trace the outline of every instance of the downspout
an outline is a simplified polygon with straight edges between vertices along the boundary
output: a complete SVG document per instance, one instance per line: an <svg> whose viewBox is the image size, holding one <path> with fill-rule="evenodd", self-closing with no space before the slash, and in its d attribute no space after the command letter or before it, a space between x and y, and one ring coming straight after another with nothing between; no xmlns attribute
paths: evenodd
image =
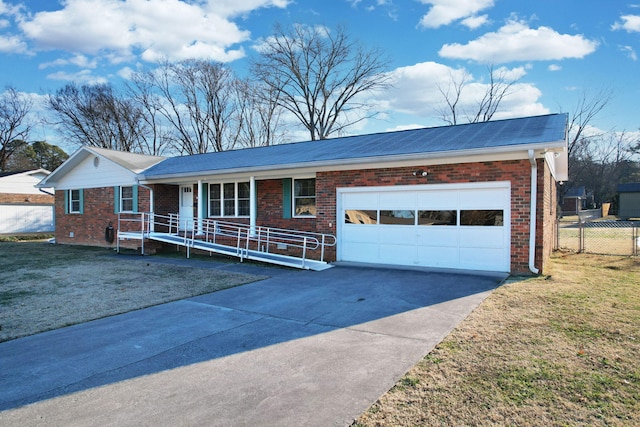
<svg viewBox="0 0 640 427"><path fill-rule="evenodd" d="M198 202L197 211L197 217L198 221L197 226L197 235L201 236L203 233L204 206L205 201L202 196L203 182L200 178L197 182L197 197Z"/></svg>
<svg viewBox="0 0 640 427"><path fill-rule="evenodd" d="M257 217L257 202L256 185L256 181L255 176L251 176L250 179L250 233L253 237L256 233Z"/></svg>
<svg viewBox="0 0 640 427"><path fill-rule="evenodd" d="M149 216L150 216L149 221L149 231L151 232L155 231L154 226L155 222L154 215L154 192L152 188L148 186L139 183L139 180L138 182L139 186L149 190L150 196L149 201L150 205Z"/></svg>
<svg viewBox="0 0 640 427"><path fill-rule="evenodd" d="M530 213L530 225L529 248L529 268L532 273L538 274L540 270L535 267L535 252L536 238L537 220L536 222L537 214L537 165L534 150L528 150L528 155L531 165L531 194L530 198L531 202Z"/></svg>

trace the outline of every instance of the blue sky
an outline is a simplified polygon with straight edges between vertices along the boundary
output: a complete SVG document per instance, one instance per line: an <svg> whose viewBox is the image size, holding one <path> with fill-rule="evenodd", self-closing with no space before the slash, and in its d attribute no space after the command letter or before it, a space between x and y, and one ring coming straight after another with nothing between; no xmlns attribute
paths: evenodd
<svg viewBox="0 0 640 427"><path fill-rule="evenodd" d="M464 103L469 112L486 86L489 65L519 81L494 118L502 118L572 111L583 94L594 95L602 90L611 90L614 96L608 107L592 124L602 130L637 131L640 126L639 102L640 94L640 3L612 0L517 1L497 0L147 0L0 0L0 83L11 86L38 99L72 81L80 84L110 81L117 85L134 70L150 66L160 59L208 58L226 63L240 74L246 71L247 59L262 39L269 36L275 23L335 26L344 25L352 37L367 47L378 47L388 54L395 85L389 92L372 95L370 101L382 113L377 120L368 120L351 129L352 133L376 132L409 127L443 125L439 111L444 103L437 86L445 87L451 76L467 75ZM33 137L55 142L56 134L43 125Z"/></svg>

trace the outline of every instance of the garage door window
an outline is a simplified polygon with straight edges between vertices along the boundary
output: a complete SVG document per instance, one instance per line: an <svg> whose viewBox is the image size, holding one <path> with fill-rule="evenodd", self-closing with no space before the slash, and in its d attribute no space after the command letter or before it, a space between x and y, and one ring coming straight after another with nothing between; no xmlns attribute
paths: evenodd
<svg viewBox="0 0 640 427"><path fill-rule="evenodd" d="M418 213L418 225L457 225L457 210L419 210Z"/></svg>
<svg viewBox="0 0 640 427"><path fill-rule="evenodd" d="M504 212L501 210L460 210L460 225L469 226L503 226L504 220Z"/></svg>
<svg viewBox="0 0 640 427"><path fill-rule="evenodd" d="M415 225L415 211L411 210L380 210L380 224L407 225Z"/></svg>
<svg viewBox="0 0 640 427"><path fill-rule="evenodd" d="M345 224L377 224L377 210L361 210L356 209L352 210L345 210Z"/></svg>

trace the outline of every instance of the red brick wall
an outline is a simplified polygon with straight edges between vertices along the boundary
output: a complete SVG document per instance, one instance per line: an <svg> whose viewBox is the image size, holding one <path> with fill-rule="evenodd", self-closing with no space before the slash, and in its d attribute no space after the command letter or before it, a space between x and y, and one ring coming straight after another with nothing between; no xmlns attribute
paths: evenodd
<svg viewBox="0 0 640 427"><path fill-rule="evenodd" d="M336 234L336 208L336 187L383 186L483 182L490 181L510 181L512 193L511 198L511 272L516 273L528 273L529 241L529 223L531 166L529 160L517 160L513 161L489 162L448 165L425 166L421 168L429 172L427 177L416 177L411 174L419 167L328 172L317 173L316 185L318 212L324 211L326 215L318 215L316 227L317 232ZM537 267L542 268L542 211L544 187L539 186L538 209L538 242L541 251L536 258ZM549 251L545 248L545 255ZM541 168L543 162L539 161Z"/></svg>
<svg viewBox="0 0 640 427"><path fill-rule="evenodd" d="M45 194L24 194L4 193L0 193L0 204L39 204L37 205L46 204L54 204L54 196L49 195Z"/></svg>
<svg viewBox="0 0 640 427"><path fill-rule="evenodd" d="M60 190L56 192L55 204L56 229L55 234L56 242L62 244L71 244L107 247L116 247L116 241L109 243L105 241L105 228L111 223L116 229L118 221L118 216L114 211L114 188L110 187L83 189L83 213L65 213L65 191ZM138 187L138 208L139 212L149 211L149 192L146 188ZM124 247L137 247L139 242L122 242Z"/></svg>

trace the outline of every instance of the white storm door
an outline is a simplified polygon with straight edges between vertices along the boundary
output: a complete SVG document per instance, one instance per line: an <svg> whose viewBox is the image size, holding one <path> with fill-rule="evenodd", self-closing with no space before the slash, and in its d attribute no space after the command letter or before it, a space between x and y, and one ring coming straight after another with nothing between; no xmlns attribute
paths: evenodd
<svg viewBox="0 0 640 427"><path fill-rule="evenodd" d="M179 198L180 200L179 212L180 222L180 230L187 230L193 226L194 210L193 185L181 185L179 188L180 194Z"/></svg>

